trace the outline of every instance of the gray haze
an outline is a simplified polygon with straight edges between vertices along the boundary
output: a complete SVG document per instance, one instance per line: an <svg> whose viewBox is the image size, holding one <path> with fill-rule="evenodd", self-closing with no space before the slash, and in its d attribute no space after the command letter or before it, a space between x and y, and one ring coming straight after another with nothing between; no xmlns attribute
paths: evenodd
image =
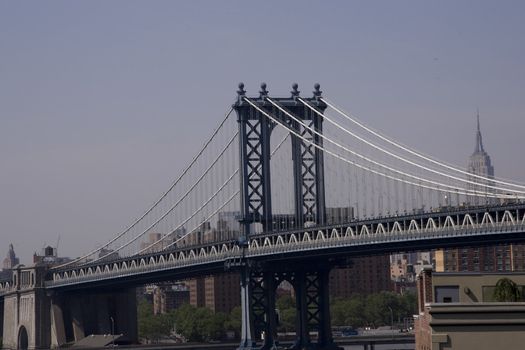
<svg viewBox="0 0 525 350"><path fill-rule="evenodd" d="M437 158L465 167L468 156L474 151L476 110L479 106L484 145L494 164L496 176L525 181L525 166L521 156L525 147L525 40L525 1L263 1L154 1L27 2L1 1L0 14L0 257L4 256L11 241L23 263L29 263L31 254L61 237L59 255L76 256L109 239L145 209L167 187L197 151L233 101L238 82L244 81L249 94L256 94L262 81L266 81L271 95L289 94L291 83L298 82L303 95L310 95L314 82L320 82L325 95L382 132Z"/></svg>

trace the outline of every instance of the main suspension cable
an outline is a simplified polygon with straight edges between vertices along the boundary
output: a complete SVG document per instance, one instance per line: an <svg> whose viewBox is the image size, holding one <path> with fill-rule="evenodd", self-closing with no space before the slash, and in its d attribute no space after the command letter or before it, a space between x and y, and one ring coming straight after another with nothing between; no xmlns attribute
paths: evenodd
<svg viewBox="0 0 525 350"><path fill-rule="evenodd" d="M331 108L350 121L354 123L375 136L386 142L411 154L415 156L423 159L437 165L472 177L482 179L480 180L490 181L501 184L520 188L525 189L525 185L504 181L500 180L497 178L489 178L476 174L471 173L463 170L459 168L449 165L441 161L436 160L421 153L413 150L399 143L388 138L368 127L364 124L355 118L351 117L345 113L339 108L325 98L320 99L327 104Z"/></svg>
<svg viewBox="0 0 525 350"><path fill-rule="evenodd" d="M457 192L458 188L454 186L419 177L396 169L375 161L356 152L332 140L324 135L313 129L309 127L297 118L284 109L270 99L270 98L266 98L270 103L294 120L314 134L344 150L366 161L392 172L394 172L404 176L436 185L444 187L449 188ZM472 195L477 195L480 197L486 197L488 193L484 192L475 190L466 190ZM516 198L516 196L508 195L504 195L503 197L495 196L495 198ZM363 166L363 169L371 171L372 170ZM446 192L451 192L449 191L443 191Z"/></svg>
<svg viewBox="0 0 525 350"><path fill-rule="evenodd" d="M211 135L190 163L182 172L176 180L172 184L160 197L153 205L146 210L144 214L137 219L123 231L108 242L86 254L71 261L54 267L57 269L71 265L83 260L96 253L104 249L127 233L141 221L158 206L158 205L173 189L181 180L204 152L212 141L222 128L230 116L233 111L233 107L231 107L226 113L224 117L216 129L212 133Z"/></svg>
<svg viewBox="0 0 525 350"><path fill-rule="evenodd" d="M301 98L297 99L303 103L303 104L316 113L321 116L327 121L343 131L372 147L393 157L409 164L430 172L462 182L477 186L481 186L487 188L491 188L500 191L505 192L509 192L525 194L525 191L521 191L512 189L493 186L488 183L484 184L466 179L457 177L453 175L447 174L433 169L404 158L385 149L357 135L351 131L345 128L339 124L317 110ZM486 181L492 181L492 179L481 177Z"/></svg>
<svg viewBox="0 0 525 350"><path fill-rule="evenodd" d="M440 188L433 187L413 182L400 178L395 177L361 165L353 161L343 157L314 143L314 142L302 136L294 130L285 125L276 118L272 117L266 112L260 108L249 99L244 96L244 100L248 102L253 107L276 123L282 126L300 139L310 144L314 147L343 161L362 169L373 173L382 176L389 178L393 180L405 183L424 188L446 193L450 193L451 191ZM483 197L498 198L508 198L512 199L517 198L521 199L525 197L521 197L509 195L505 195L497 196L492 194L484 193ZM468 192L458 191L458 189L447 185L441 184L445 187L453 188L455 193L466 195L477 195L472 192ZM429 180L418 178L419 179L426 182L434 182ZM391 172L399 172L398 170L392 169ZM415 177L409 174L408 173L406 177ZM355 152L348 150L349 153ZM328 139L326 140L330 142L332 140ZM315 129L311 131L315 133Z"/></svg>

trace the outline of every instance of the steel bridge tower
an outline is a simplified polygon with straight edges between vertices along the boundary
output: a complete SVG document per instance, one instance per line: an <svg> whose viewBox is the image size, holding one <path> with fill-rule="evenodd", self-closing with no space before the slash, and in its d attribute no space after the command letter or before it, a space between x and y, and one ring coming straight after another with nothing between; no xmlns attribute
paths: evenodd
<svg viewBox="0 0 525 350"><path fill-rule="evenodd" d="M326 219L323 152L311 144L322 145L323 118L298 100L299 94L297 83L292 85L291 97L277 97L272 100L300 120L304 125L291 118L268 101L269 96L265 83L261 84L261 89L257 98L247 98L243 83L240 83L236 102L233 106L238 115L240 160L241 210L240 220L242 232L239 242L240 248L245 250L250 240L252 224L260 222L265 232L273 231L276 227L272 215L272 208L270 166L271 157L270 142L272 131L277 124L265 115L263 111L294 131L291 135L291 146L294 183L294 228L302 228L308 223L319 225L324 224ZM277 319L275 304L275 290L282 281L287 281L294 286L297 312L296 323L297 338L293 349L339 349L333 342L330 323L328 285L329 271L332 264L328 260L282 264L278 261L269 261L256 264L244 258L240 265L241 271L242 337L239 350L258 349L275 349L277 345L276 335ZM303 99L322 114L328 106L321 99L320 85L315 83L313 97ZM316 344L311 343L309 331L317 329L319 335ZM257 347L255 340L260 338L264 334L263 347ZM294 133L300 134L302 138L297 137Z"/></svg>

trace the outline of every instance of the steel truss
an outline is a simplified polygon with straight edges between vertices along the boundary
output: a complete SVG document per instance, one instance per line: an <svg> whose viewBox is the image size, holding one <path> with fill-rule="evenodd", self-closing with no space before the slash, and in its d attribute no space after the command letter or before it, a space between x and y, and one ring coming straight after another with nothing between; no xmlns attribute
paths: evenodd
<svg viewBox="0 0 525 350"><path fill-rule="evenodd" d="M250 323L242 327L253 330L253 337L248 341L242 341L240 349L277 349L279 345L277 334L278 320L279 316L276 309L276 289L283 281L287 281L293 286L296 303L296 339L291 349L341 349L334 343L331 331L329 303L329 278L330 266L335 264L324 261L316 261L311 269L303 264L291 264L284 266L280 264L267 264L261 263L250 267L249 279L247 280L250 299L250 309L249 313L251 317ZM311 338L310 334L313 330L319 334L314 342ZM261 343L261 347L256 347L255 343ZM243 344L250 344L244 347Z"/></svg>
<svg viewBox="0 0 525 350"><path fill-rule="evenodd" d="M284 279L294 286L298 310L296 328L298 335L295 348L300 349L313 348L309 336L309 330L316 329L320 332L316 349L334 348L331 335L328 300L328 268L307 271L298 266L285 270L278 266L253 267L248 261L242 264L241 293L243 297L242 307L243 323L240 349L246 350L255 348L253 339L263 335L264 339L261 349L275 349L277 345L276 337L277 317L275 306L275 289ZM270 171L270 136L275 123L246 101L246 93L241 82L238 92L238 100L233 106L238 115L241 180L241 224L243 228L240 244L246 246L252 234L250 224L261 223L265 232L273 231ZM323 153L310 143L291 133L294 188L295 225L297 229L309 225L323 225L325 221L325 198ZM322 139L317 133L322 134L322 116L298 101L299 92L295 83L290 98L272 98L271 100L298 118L304 125L288 116L267 100L268 92L263 82L259 97L250 99L256 106L288 126L303 138L322 147ZM327 106L321 99L321 92L316 84L313 98L306 99L318 112L323 113Z"/></svg>

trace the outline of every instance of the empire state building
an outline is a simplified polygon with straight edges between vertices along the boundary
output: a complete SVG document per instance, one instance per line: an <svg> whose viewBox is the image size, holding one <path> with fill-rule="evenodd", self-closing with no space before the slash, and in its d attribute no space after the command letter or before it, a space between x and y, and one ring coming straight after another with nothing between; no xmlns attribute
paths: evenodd
<svg viewBox="0 0 525 350"><path fill-rule="evenodd" d="M492 166L490 157L484 149L481 135L479 117L479 113L478 111L477 120L476 144L474 152L469 158L467 172L473 174L487 178L494 178L494 167ZM469 183L467 185L468 190L473 191L481 192L485 193L485 196L471 196L469 200L471 205L482 205L496 202L494 198L489 196L494 193L493 188L489 187L495 184L491 181L478 178L480 177L471 176L467 176L468 180L476 183L480 185Z"/></svg>

